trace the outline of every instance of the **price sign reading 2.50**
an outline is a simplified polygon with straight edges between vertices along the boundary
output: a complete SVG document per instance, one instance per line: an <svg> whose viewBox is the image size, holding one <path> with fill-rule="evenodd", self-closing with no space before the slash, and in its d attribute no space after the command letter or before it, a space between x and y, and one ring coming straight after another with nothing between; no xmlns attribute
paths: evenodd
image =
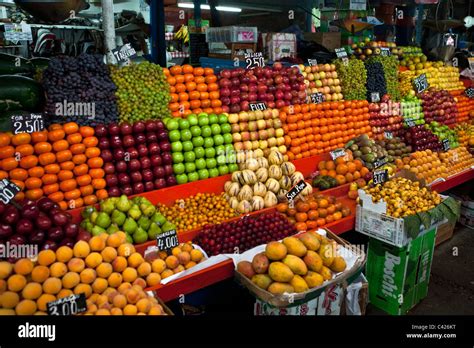
<svg viewBox="0 0 474 348"><path fill-rule="evenodd" d="M44 124L43 115L39 114L31 114L29 115L14 115L11 117L12 129L12 133L16 134L24 132L29 133L40 131L44 128Z"/></svg>

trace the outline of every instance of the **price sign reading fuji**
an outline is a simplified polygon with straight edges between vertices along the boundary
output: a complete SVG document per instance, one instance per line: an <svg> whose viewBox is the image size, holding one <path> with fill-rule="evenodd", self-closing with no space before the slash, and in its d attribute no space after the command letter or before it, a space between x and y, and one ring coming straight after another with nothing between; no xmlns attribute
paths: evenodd
<svg viewBox="0 0 474 348"><path fill-rule="evenodd" d="M75 315L79 313L85 312L87 309L86 298L84 292L79 294L75 294L53 301L47 303L47 309L48 315L55 315L62 316Z"/></svg>
<svg viewBox="0 0 474 348"><path fill-rule="evenodd" d="M378 170L374 171L373 176L373 184L375 185L382 184L387 181L388 181L388 170L386 169L382 170Z"/></svg>
<svg viewBox="0 0 474 348"><path fill-rule="evenodd" d="M21 189L15 184L11 182L7 179L3 179L1 180L0 181L0 201L4 203L4 204L8 204L15 196Z"/></svg>
<svg viewBox="0 0 474 348"><path fill-rule="evenodd" d="M381 56L390 56L391 54L390 48L386 47L381 47L381 53L380 51Z"/></svg>
<svg viewBox="0 0 474 348"><path fill-rule="evenodd" d="M125 63L129 61L132 58L136 57L137 54L135 50L131 45L132 44L128 43L119 48L113 49L112 52L118 63Z"/></svg>
<svg viewBox="0 0 474 348"><path fill-rule="evenodd" d="M28 115L15 115L11 116L11 127L13 134L16 134L24 132L29 133L40 131L44 128L44 122L42 114L32 114Z"/></svg>
<svg viewBox="0 0 474 348"><path fill-rule="evenodd" d="M338 158L346 155L346 151L344 149L338 148L340 149L336 149L330 152L330 155L333 160L336 160Z"/></svg>
<svg viewBox="0 0 474 348"><path fill-rule="evenodd" d="M157 246L160 251L165 251L170 250L179 245L178 237L176 231L177 230L171 230L157 235Z"/></svg>
<svg viewBox="0 0 474 348"><path fill-rule="evenodd" d="M307 184L304 180L301 180L285 194L289 202L294 202L295 198L304 190Z"/></svg>
<svg viewBox="0 0 474 348"><path fill-rule="evenodd" d="M427 89L428 89L429 85L428 83L426 73L425 75L424 73L417 77L413 80L413 84L417 93L421 93Z"/></svg>
<svg viewBox="0 0 474 348"><path fill-rule="evenodd" d="M319 63L317 63L317 59L308 59L308 62L309 66L315 66Z"/></svg>
<svg viewBox="0 0 474 348"><path fill-rule="evenodd" d="M444 139L442 142L443 150L445 151L449 151L450 149L450 143L448 139Z"/></svg>
<svg viewBox="0 0 474 348"><path fill-rule="evenodd" d="M265 61L262 53L261 52L257 52L255 53L246 53L245 55L246 69L253 69L259 67L264 67L265 65Z"/></svg>
<svg viewBox="0 0 474 348"><path fill-rule="evenodd" d="M470 87L465 90L465 95L470 98L474 98L474 88L472 87Z"/></svg>
<svg viewBox="0 0 474 348"><path fill-rule="evenodd" d="M323 94L318 92L318 93L311 94L310 97L311 103L318 104L324 102L324 96Z"/></svg>
<svg viewBox="0 0 474 348"><path fill-rule="evenodd" d="M393 139L393 133L389 131L385 131L384 134L385 138L388 139Z"/></svg>
<svg viewBox="0 0 474 348"><path fill-rule="evenodd" d="M251 111L256 111L258 110L262 111L267 109L267 107L266 103L261 102L259 103L249 103L249 107Z"/></svg>
<svg viewBox="0 0 474 348"><path fill-rule="evenodd" d="M371 95L371 99L372 103L376 103L380 101L380 96L379 92L372 92Z"/></svg>

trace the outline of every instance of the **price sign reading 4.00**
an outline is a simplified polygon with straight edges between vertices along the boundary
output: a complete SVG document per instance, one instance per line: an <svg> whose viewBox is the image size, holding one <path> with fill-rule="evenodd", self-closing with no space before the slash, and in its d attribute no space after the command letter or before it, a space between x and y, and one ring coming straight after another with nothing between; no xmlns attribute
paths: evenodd
<svg viewBox="0 0 474 348"><path fill-rule="evenodd" d="M265 61L262 53L261 52L257 52L255 53L246 53L245 55L246 69L253 69L259 67L264 67L265 65Z"/></svg>
<svg viewBox="0 0 474 348"><path fill-rule="evenodd" d="M56 315L60 316L75 315L79 313L84 312L87 310L86 298L84 292L79 294L75 294L53 301L47 303L47 309L48 315Z"/></svg>
<svg viewBox="0 0 474 348"><path fill-rule="evenodd" d="M8 204L15 196L21 189L15 184L6 179L2 179L1 181L0 179L0 201L4 203L4 204Z"/></svg>
<svg viewBox="0 0 474 348"><path fill-rule="evenodd" d="M170 250L174 248L179 245L178 237L176 231L177 230L171 230L157 235L157 246L160 251L165 251Z"/></svg>
<svg viewBox="0 0 474 348"><path fill-rule="evenodd" d="M40 131L44 128L44 124L43 115L39 114L32 114L28 115L15 115L11 116L11 120L12 128L13 133L16 134L24 132L29 133Z"/></svg>

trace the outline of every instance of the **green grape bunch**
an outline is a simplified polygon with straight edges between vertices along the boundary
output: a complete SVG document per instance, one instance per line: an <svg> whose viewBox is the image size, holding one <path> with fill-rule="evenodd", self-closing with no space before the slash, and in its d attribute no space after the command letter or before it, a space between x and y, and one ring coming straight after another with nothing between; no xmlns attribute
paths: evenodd
<svg viewBox="0 0 474 348"><path fill-rule="evenodd" d="M341 86L343 95L345 100L365 100L367 91L366 86L367 72L363 61L359 60L360 59L350 58L346 66L340 59L335 60L336 70L341 82Z"/></svg>
<svg viewBox="0 0 474 348"><path fill-rule="evenodd" d="M132 123L140 120L155 119L159 119L171 116L168 106L170 99L170 88L162 69L161 66L148 62L142 62L137 64L133 63L127 66L121 67L111 66L111 73L112 79L117 87L116 95L118 105L120 122L128 122Z"/></svg>

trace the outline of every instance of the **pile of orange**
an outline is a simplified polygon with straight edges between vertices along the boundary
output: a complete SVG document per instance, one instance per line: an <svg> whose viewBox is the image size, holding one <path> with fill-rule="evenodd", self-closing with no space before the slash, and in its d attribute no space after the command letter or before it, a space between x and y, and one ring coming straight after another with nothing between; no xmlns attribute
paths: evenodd
<svg viewBox="0 0 474 348"><path fill-rule="evenodd" d="M454 175L467 169L474 166L474 158L467 149L463 145L445 152L440 152L439 157L442 163L447 169L447 173L448 177Z"/></svg>
<svg viewBox="0 0 474 348"><path fill-rule="evenodd" d="M355 100L353 101L325 102L318 104L311 104L295 105L284 107L280 114L280 118L283 124L283 128L285 132L285 144L289 150L287 154L290 160L304 158L328 152L334 149L343 147L345 143L354 137L364 133L371 135L371 128L369 124L369 114L368 103L366 100L360 101Z"/></svg>
<svg viewBox="0 0 474 348"><path fill-rule="evenodd" d="M49 129L31 133L21 133L14 135L6 133L0 133L0 179L7 178L21 188L22 192L17 194L16 199L21 200L25 197L34 200L46 196L59 204L62 209L71 209L93 204L102 199L107 198L105 174L98 144L98 139L94 135L94 128L86 126L80 126L72 121L63 125L55 124L51 125Z"/></svg>
<svg viewBox="0 0 474 348"><path fill-rule="evenodd" d="M364 176L370 172L363 164L359 159L353 159L352 153L350 150L346 150L346 156L339 157L334 160L322 161L318 162L318 168L319 174L332 177L336 179L339 185L343 185L347 183L351 183L356 181L359 179L364 178Z"/></svg>
<svg viewBox="0 0 474 348"><path fill-rule="evenodd" d="M468 97L464 94L464 90L457 90L449 92L455 97L456 103L456 107L458 112L457 114L456 121L459 125L459 123L467 122L469 119L469 112L474 109L474 99L472 99Z"/></svg>
<svg viewBox="0 0 474 348"><path fill-rule="evenodd" d="M203 112L210 114L214 113L218 114L222 113L222 103L220 100L219 86L217 82L217 78L212 68L193 67L190 65L184 65L182 66L176 65L168 69L164 67L163 71L170 86L170 91L171 99L169 107L174 117L185 117L193 113L197 114Z"/></svg>
<svg viewBox="0 0 474 348"><path fill-rule="evenodd" d="M400 159L396 158L395 163L399 169L405 169L414 173L420 179L425 179L426 183L428 184L439 178L447 178L448 174L447 166L441 160L440 156L445 154L431 151L430 149L418 151Z"/></svg>
<svg viewBox="0 0 474 348"><path fill-rule="evenodd" d="M318 194L319 195L305 197L305 200L299 200L292 208L286 203L281 203L277 205L277 211L284 214L288 217L289 221L293 223L298 231L306 231L316 229L325 225L341 219L351 214L351 210L336 199L335 197Z"/></svg>

